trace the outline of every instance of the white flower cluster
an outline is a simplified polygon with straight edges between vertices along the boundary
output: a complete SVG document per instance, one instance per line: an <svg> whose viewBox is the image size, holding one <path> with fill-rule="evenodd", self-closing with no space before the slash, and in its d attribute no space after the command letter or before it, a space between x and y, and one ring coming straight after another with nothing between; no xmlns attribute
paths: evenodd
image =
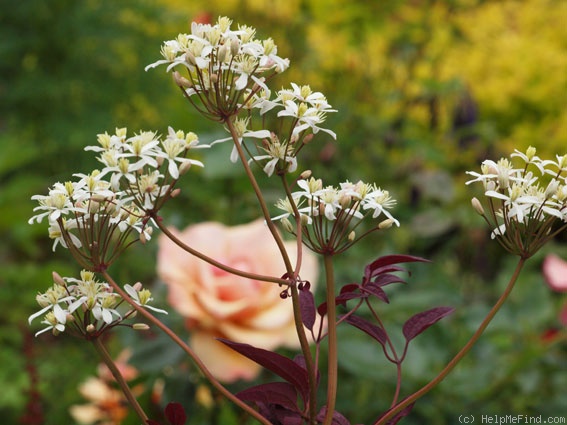
<svg viewBox="0 0 567 425"><path fill-rule="evenodd" d="M82 269L79 279L67 277L62 278L54 272L54 284L46 292L36 295L36 300L41 309L30 316L28 320L30 324L36 318L43 315L44 319L41 323L48 326L36 333L36 336L49 330L56 336L68 329L76 335L84 337L100 335L104 331L122 323L136 311L129 307L125 313L119 312L119 307L125 303L122 297L113 291L111 286L105 282L100 282L95 279L94 273ZM143 289L141 283L133 285L125 285L124 289L136 304L158 312L167 314L164 310L158 309L148 305L153 299L149 290ZM136 324L133 328L144 329L146 325Z"/></svg>
<svg viewBox="0 0 567 425"><path fill-rule="evenodd" d="M276 117L280 119L278 133L267 130L249 130L250 122L250 117L242 118L235 118L233 123L239 144L242 144L244 139L255 139L261 141L256 143L256 148L261 152L258 156L252 154L249 162L261 163L265 173L270 176L277 170L281 172L294 172L297 168L297 154L302 147L311 140L312 136L321 130L336 139L336 133L320 126L325 122L327 112L338 112L331 107L323 93L312 91L310 86L300 86L291 82L291 89L283 89L277 92L275 98L271 101L269 90L263 90L256 94L251 94L249 101L244 108L248 110L258 110L261 116L271 111L278 113ZM233 140L231 136L213 141L210 145ZM232 151L230 158L232 162L236 162L238 158L236 147ZM286 126L283 120L288 121Z"/></svg>
<svg viewBox="0 0 567 425"><path fill-rule="evenodd" d="M332 131L322 127L328 113L337 112L327 101L326 97L321 92L313 92L309 85L300 86L291 82L291 89L283 89L277 92L274 100L270 99L270 91L266 89L254 94L251 91L248 102L244 107L248 110L258 110L261 116L274 111L279 120L277 132L266 130L252 131L248 129L250 122L250 117L234 120L234 125L238 138L238 143L242 144L245 138L261 139L261 143L256 143L256 148L260 151L260 155L251 155L250 162L262 163L264 172L270 177L275 171L292 172L297 169L297 154L303 146L311 141L312 137L320 131L327 133L335 140L337 135ZM231 161L235 162L238 158L236 148L231 153ZM229 141L232 137L215 140L212 144Z"/></svg>
<svg viewBox="0 0 567 425"><path fill-rule="evenodd" d="M124 243L131 231L137 232L142 240L149 240L152 232L152 216L172 194L173 188L179 176L192 165L203 166L201 162L186 157L188 151L199 143L193 132L186 135L180 131L175 132L170 127L168 136L162 140L152 132L144 132L128 138L127 130L123 128L110 135L106 133L98 135L99 145L84 148L99 153L98 159L105 167L88 174L74 174L79 180L53 184L47 195L35 195L31 197L40 204L33 210L39 213L30 218L29 223L40 222L47 217L49 224L49 237L54 239L53 250L59 244L65 247L80 249L85 260L111 260L100 251L108 248L111 240L117 233L122 235L117 239Z"/></svg>
<svg viewBox="0 0 567 425"><path fill-rule="evenodd" d="M277 117L281 119L278 133L273 132L269 133L269 137L264 139L264 143L260 148L264 153L252 157L251 161L261 162L266 161L263 168L264 172L270 177L276 169L292 173L297 167L296 157L301 148L310 141L312 137L320 131L327 133L336 141L336 134L332 131L321 126L325 122L327 113L336 112L327 101L326 97L321 92L313 92L309 85L300 86L291 82L291 89L283 89L277 92L274 100L269 100L270 92L264 90L258 95L252 97L247 107L251 109L259 109L261 116L272 110L277 111ZM287 118L289 126L284 125L283 120Z"/></svg>
<svg viewBox="0 0 567 425"><path fill-rule="evenodd" d="M375 185L362 182L353 183L349 182L340 183L339 187L328 186L324 187L321 179L310 178L298 180L297 184L302 190L292 193L293 205L289 198L279 200L275 206L285 212L271 220L281 220L287 230L295 232L288 218L295 216L293 207L297 208L303 228L306 233L306 242L308 246L316 251L325 251L331 248L334 254L345 249L366 234L356 237L355 229L363 218L370 216L374 219L384 216L379 225L370 230L383 229L395 225L399 227L400 223L389 211L396 203L387 190L383 190Z"/></svg>
<svg viewBox="0 0 567 425"><path fill-rule="evenodd" d="M232 22L228 17L220 17L215 25L192 22L190 34L179 34L175 39L164 42L161 49L162 59L147 66L146 70L163 64L167 64L167 71L180 67L187 70L187 78L178 73L174 73L177 84L185 89L187 97L204 95L207 99L201 98L207 111L211 105L205 105L210 101L217 102L213 99L218 96L222 98L217 106L233 104L233 96L253 85L264 86L264 74L270 71L281 73L289 67L289 60L277 56L277 47L271 38L261 40L256 38L256 30L252 27L239 25L237 29L231 28ZM220 111L229 112L220 107ZM208 93L215 93L210 97Z"/></svg>
<svg viewBox="0 0 567 425"><path fill-rule="evenodd" d="M490 215L485 215L483 206L477 199L473 199L473 206L493 227L492 238L503 237L508 231L513 233L506 239L511 243L516 243L521 240L515 237L518 232L523 234L523 239L529 239L535 236L548 238L553 222L557 220L567 223L567 155L561 156L556 156L556 160L543 160L536 155L536 149L530 146L524 154L517 150L512 154L510 159L504 157L498 161L486 160L481 164L481 173L470 171L466 173L473 176L466 184L477 182L482 183L489 207ZM514 167L512 158L518 158L519 167Z"/></svg>

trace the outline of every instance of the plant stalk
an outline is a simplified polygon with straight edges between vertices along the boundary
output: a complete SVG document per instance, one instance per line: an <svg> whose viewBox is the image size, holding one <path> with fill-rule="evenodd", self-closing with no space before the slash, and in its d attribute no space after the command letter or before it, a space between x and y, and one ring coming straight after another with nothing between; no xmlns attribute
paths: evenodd
<svg viewBox="0 0 567 425"><path fill-rule="evenodd" d="M222 385L211 373L202 361L186 343L170 329L148 311L136 303L112 278L107 271L101 271L102 275L118 294L132 306L136 311L161 330L181 348L186 352L193 361L197 367L214 388L220 392L221 394L264 425L272 425L267 419L251 407L242 401Z"/></svg>
<svg viewBox="0 0 567 425"><path fill-rule="evenodd" d="M293 273L293 268L284 244L282 239L271 219L270 214L259 186L245 156L242 146L239 142L239 138L233 123L232 117L229 117L224 120L230 132L234 142L234 145L238 153L240 160L257 198L267 225L277 245L285 264L286 270L291 277Z"/></svg>
<svg viewBox="0 0 567 425"><path fill-rule="evenodd" d="M335 283L333 263L333 258L331 254L324 254L324 262L326 277L326 290L328 338L328 377L326 407L326 412L323 425L331 425L335 408L337 392L337 376L338 370L337 347L337 333L336 314L335 291Z"/></svg>
<svg viewBox="0 0 567 425"><path fill-rule="evenodd" d="M471 338L436 377L423 387L406 398L388 411L373 424L375 425L384 425L398 413L437 386L455 367L470 350L478 340L492 320L509 296L527 259L521 256L515 270L506 288L495 304L481 323Z"/></svg>
<svg viewBox="0 0 567 425"><path fill-rule="evenodd" d="M97 337L91 340L95 348L105 364L108 367L116 381L119 385L123 393L131 406L142 421L143 424L147 424L148 418L144 411L138 403L136 398L133 394L126 381L123 377L118 368L99 337Z"/></svg>

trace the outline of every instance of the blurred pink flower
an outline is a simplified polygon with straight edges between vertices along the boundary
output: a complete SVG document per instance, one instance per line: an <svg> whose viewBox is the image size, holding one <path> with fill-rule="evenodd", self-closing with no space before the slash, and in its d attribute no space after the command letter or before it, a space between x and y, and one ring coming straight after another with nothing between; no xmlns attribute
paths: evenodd
<svg viewBox="0 0 567 425"><path fill-rule="evenodd" d="M543 274L546 281L552 290L559 292L567 292L567 262L554 254L548 254L543 262ZM563 308L559 315L560 322L565 326L567 326L567 304L563 306Z"/></svg>
<svg viewBox="0 0 567 425"><path fill-rule="evenodd" d="M114 378L107 366L100 363L97 369L98 377L91 376L79 386L79 393L89 402L85 404L71 406L69 410L70 415L77 423L87 425L97 424L98 425L121 425L128 415L129 409L127 401L121 390L119 390ZM115 360L115 364L126 381L133 381L138 375L138 371L132 366L128 364L128 360L131 354L129 350L124 350ZM136 396L142 394L144 388L140 385L136 385L131 389Z"/></svg>
<svg viewBox="0 0 567 425"><path fill-rule="evenodd" d="M553 254L548 254L544 260L543 265L543 272L545 279L548 284L554 291L563 292L567 292L567 261L564 260Z"/></svg>
<svg viewBox="0 0 567 425"><path fill-rule="evenodd" d="M273 283L256 281L230 274L199 259L184 251L162 234L159 240L158 271L160 277L168 287L168 300L171 306L186 318L186 323L191 332L190 343L195 352L204 362L214 376L221 381L230 382L240 379L252 379L261 371L259 366L214 339L220 337L270 350L282 346L295 347L299 346L294 324L291 300L279 297L284 288ZM207 222L190 226L182 232L171 229L177 237L195 249L233 268L262 275L283 276L285 270L281 256L269 231L263 220L257 220L248 224L231 227L215 222ZM318 270L316 256L305 248L302 260L301 278L310 282L313 290L317 280ZM286 242L286 248L293 263L296 257L296 242Z"/></svg>

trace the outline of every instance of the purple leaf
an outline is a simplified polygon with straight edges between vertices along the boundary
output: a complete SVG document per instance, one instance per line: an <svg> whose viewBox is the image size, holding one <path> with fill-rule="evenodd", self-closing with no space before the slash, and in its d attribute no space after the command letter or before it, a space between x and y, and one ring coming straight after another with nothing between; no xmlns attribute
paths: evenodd
<svg viewBox="0 0 567 425"><path fill-rule="evenodd" d="M348 292L347 293L341 294L336 297L335 300L336 305L345 305L348 300L362 298L366 298L369 296L368 295L364 293L360 293Z"/></svg>
<svg viewBox="0 0 567 425"><path fill-rule="evenodd" d="M377 285L381 287L394 283L407 283L401 277L388 273L384 274L381 274L374 278L369 284ZM406 271L402 268L399 268L400 271Z"/></svg>
<svg viewBox="0 0 567 425"><path fill-rule="evenodd" d="M180 403L175 402L171 402L166 406L165 411L165 415L169 422L173 425L185 425L186 419L186 415L184 409Z"/></svg>
<svg viewBox="0 0 567 425"><path fill-rule="evenodd" d="M352 315L345 319L346 322L350 324L363 331L376 340L384 347L387 342L387 337L385 331L381 328L358 316Z"/></svg>
<svg viewBox="0 0 567 425"><path fill-rule="evenodd" d="M241 400L256 403L263 403L267 405L280 405L292 411L300 412L297 406L297 391L290 383L284 382L274 382L260 385L249 388L238 393L237 395Z"/></svg>
<svg viewBox="0 0 567 425"><path fill-rule="evenodd" d="M386 303L389 303L389 299L387 295L384 290L381 289L380 285L376 284L372 282L368 284L363 286L363 291L364 291L371 294L375 296Z"/></svg>
<svg viewBox="0 0 567 425"><path fill-rule="evenodd" d="M270 351L254 347L248 344L239 343L227 340L219 337L218 340L242 355L250 359L284 379L295 387L299 392L305 402L308 401L309 388L307 371L291 359Z"/></svg>
<svg viewBox="0 0 567 425"><path fill-rule="evenodd" d="M350 425L350 423L346 417L345 417L340 413L336 411L333 412L332 421L332 425ZM327 410L327 406L323 406L318 413L316 417L317 421L323 422L325 418Z"/></svg>
<svg viewBox="0 0 567 425"><path fill-rule="evenodd" d="M314 297L312 292L310 290L310 285L306 284L299 288L299 299L302 321L305 327L311 331L313 331L313 327L315 323L316 314Z"/></svg>
<svg viewBox="0 0 567 425"><path fill-rule="evenodd" d="M360 286L358 283L352 283L343 286L340 291L340 294L353 293L354 293L359 290Z"/></svg>
<svg viewBox="0 0 567 425"><path fill-rule="evenodd" d="M403 327L403 334L407 341L407 343L428 328L444 317L450 314L455 310L451 307L437 307L432 309L416 314L406 321Z"/></svg>
<svg viewBox="0 0 567 425"><path fill-rule="evenodd" d="M410 262L429 262L429 260L420 257L405 255L387 255L379 258L365 267L365 277L369 278L377 274L386 272L385 267L395 264Z"/></svg>
<svg viewBox="0 0 567 425"><path fill-rule="evenodd" d="M320 316L323 317L327 314L327 304L326 302L322 302L317 308L317 311Z"/></svg>
<svg viewBox="0 0 567 425"><path fill-rule="evenodd" d="M304 422L301 413L297 412L290 411L286 409L276 405L277 406L261 406L260 411L271 423L285 425L302 425Z"/></svg>
<svg viewBox="0 0 567 425"><path fill-rule="evenodd" d="M409 414L413 408L415 403L412 403L406 407L402 410L396 414L390 419L388 420L387 425L394 425L398 423L398 422ZM381 416L383 416L388 413L387 411Z"/></svg>

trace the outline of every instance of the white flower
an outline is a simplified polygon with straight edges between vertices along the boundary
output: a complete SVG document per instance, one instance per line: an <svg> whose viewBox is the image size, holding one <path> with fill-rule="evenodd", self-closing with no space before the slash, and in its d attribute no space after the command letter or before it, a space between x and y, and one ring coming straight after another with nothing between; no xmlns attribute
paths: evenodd
<svg viewBox="0 0 567 425"><path fill-rule="evenodd" d="M374 210L372 218L377 218L380 214L384 214L387 218L393 220L394 224L399 227L400 225L399 221L394 218L388 210L396 204L395 200L391 198L388 191L382 190L378 188L377 189L366 195L362 201L362 208L365 210L369 209Z"/></svg>
<svg viewBox="0 0 567 425"><path fill-rule="evenodd" d="M69 196L63 193L51 190L49 195L34 195L30 199L38 201L39 205L32 210L35 211L45 211L34 216L29 219L28 223L31 224L35 221L40 224L44 217L48 217L50 222L54 222L62 216L64 216L71 212L78 212L80 213L85 212L84 209L78 208L73 205Z"/></svg>
<svg viewBox="0 0 567 425"><path fill-rule="evenodd" d="M310 107L307 103L301 102L299 104L292 100L287 100L284 104L284 110L278 112L277 116L282 117L289 116L297 119L297 123L293 130L293 135L296 136L309 128L310 128L315 135L319 130L327 133L336 140L336 134L331 130L320 127L319 125L325 121L325 112L335 112L332 110L322 111L312 106Z"/></svg>
<svg viewBox="0 0 567 425"><path fill-rule="evenodd" d="M284 211L284 213L275 217L271 218L272 221L283 220L289 217L294 215L294 213L292 205L288 198L278 200L275 206L280 210ZM306 224L311 224L313 219L309 216L310 210L311 210L309 206L301 207L302 200L295 204L302 219L305 217Z"/></svg>
<svg viewBox="0 0 567 425"><path fill-rule="evenodd" d="M276 136L272 132L270 139L265 141L269 144L267 148L262 148L268 155L256 155L249 161L262 161L266 159L270 160L264 165L263 171L269 176L271 176L275 170L276 166L280 160L288 164L286 171L289 172L294 172L297 168L297 161L291 150L289 144L285 141L281 143Z"/></svg>
<svg viewBox="0 0 567 425"><path fill-rule="evenodd" d="M101 320L108 324L113 324L115 316L118 321L121 321L122 317L118 311L114 308L117 304L119 297L117 294L106 292L100 293L96 304L92 307L92 311L93 315L97 320Z"/></svg>
<svg viewBox="0 0 567 425"><path fill-rule="evenodd" d="M267 130L251 131L247 129L250 119L248 118L240 119L235 119L233 124L236 131L237 139L237 143L242 144L244 138L254 138L258 139L269 138L272 134ZM235 145L232 151L230 157L231 162L235 163L238 159L238 152ZM233 141L233 137L228 137L226 138L218 139L212 142L211 146L215 144L220 143L227 141Z"/></svg>
<svg viewBox="0 0 567 425"><path fill-rule="evenodd" d="M150 306L148 303L154 299L151 297L151 293L146 289L138 289L139 285L131 286L133 285L125 284L124 289L127 293L137 305L147 308L156 312L167 314L167 311Z"/></svg>

